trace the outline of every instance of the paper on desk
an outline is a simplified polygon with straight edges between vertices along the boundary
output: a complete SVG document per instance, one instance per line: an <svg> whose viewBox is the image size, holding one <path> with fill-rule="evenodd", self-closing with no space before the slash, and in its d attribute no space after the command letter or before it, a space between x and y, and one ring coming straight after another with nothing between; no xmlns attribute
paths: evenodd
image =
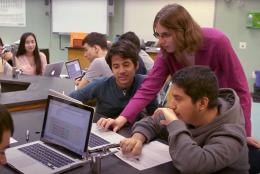
<svg viewBox="0 0 260 174"><path fill-rule="evenodd" d="M143 170L171 161L171 158L169 153L169 149L168 145L166 145L157 141L153 141L143 146L142 153L138 158L131 158L124 156L121 152L121 151L115 154L116 156L125 162L139 170Z"/></svg>
<svg viewBox="0 0 260 174"><path fill-rule="evenodd" d="M18 142L17 140L16 140L12 137L10 137L10 144Z"/></svg>

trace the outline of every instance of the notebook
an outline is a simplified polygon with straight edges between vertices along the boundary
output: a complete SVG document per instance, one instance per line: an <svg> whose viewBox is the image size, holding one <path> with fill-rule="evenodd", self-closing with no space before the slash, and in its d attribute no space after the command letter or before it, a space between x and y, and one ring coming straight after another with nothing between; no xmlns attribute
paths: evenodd
<svg viewBox="0 0 260 174"><path fill-rule="evenodd" d="M45 70L43 74L44 76L48 76L59 77L62 71L62 70L64 63L65 62L59 62L57 63L47 64L45 68Z"/></svg>
<svg viewBox="0 0 260 174"><path fill-rule="evenodd" d="M68 75L70 79L74 79L81 78L83 75L80 65L80 63L78 59L74 59L76 60L72 60L65 63L66 68L68 73Z"/></svg>
<svg viewBox="0 0 260 174"><path fill-rule="evenodd" d="M50 174L63 172L81 165L86 162L85 158L87 155L91 135L91 131L94 109L90 107L68 100L48 95L46 110L45 112L43 125L41 133L41 137L39 141L32 142L22 145L10 148L6 150L6 156L8 165L23 173L33 174L34 173L41 173ZM47 158L39 157L47 152ZM107 139L105 144L110 143ZM95 148L101 147L100 145ZM118 143L121 140L117 140Z"/></svg>

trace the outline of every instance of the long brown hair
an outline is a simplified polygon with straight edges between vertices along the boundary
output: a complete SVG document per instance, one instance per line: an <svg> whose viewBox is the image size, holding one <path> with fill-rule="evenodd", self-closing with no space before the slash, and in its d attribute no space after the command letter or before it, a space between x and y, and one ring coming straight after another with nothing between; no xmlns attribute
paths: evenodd
<svg viewBox="0 0 260 174"><path fill-rule="evenodd" d="M27 32L23 34L20 39L20 42L17 53L16 52L16 57L19 58L19 56L26 54L25 44L27 37L32 36L35 40L36 45L35 48L33 52L34 60L36 67L36 75L41 75L42 73L42 64L39 51L37 42L36 38L34 34L30 32Z"/></svg>
<svg viewBox="0 0 260 174"><path fill-rule="evenodd" d="M173 30L176 36L175 45L176 49L174 53L176 57L180 56L185 52L189 53L193 53L200 49L202 45L203 39L201 27L196 23L188 12L185 8L178 4L174 3L174 4L167 5L162 8L157 14L154 19L153 28L153 29L155 33L155 28L158 23L164 27L168 29ZM166 53L165 52L162 48L164 54Z"/></svg>

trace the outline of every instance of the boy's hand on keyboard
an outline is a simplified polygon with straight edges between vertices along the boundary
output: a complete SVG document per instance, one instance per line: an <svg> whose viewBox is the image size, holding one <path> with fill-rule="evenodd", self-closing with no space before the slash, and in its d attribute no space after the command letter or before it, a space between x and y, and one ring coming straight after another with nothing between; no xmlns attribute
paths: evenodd
<svg viewBox="0 0 260 174"><path fill-rule="evenodd" d="M127 122L126 118L122 117L124 116L120 116L115 119L109 118L100 118L97 123L97 126L100 127L105 128L103 129L108 130L110 128L112 128L113 131L116 132L123 127L126 122Z"/></svg>

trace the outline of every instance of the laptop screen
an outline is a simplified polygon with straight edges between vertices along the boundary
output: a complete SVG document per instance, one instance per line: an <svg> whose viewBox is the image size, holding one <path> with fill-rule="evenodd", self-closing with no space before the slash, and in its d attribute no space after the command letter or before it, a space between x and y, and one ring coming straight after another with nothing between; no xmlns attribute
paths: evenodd
<svg viewBox="0 0 260 174"><path fill-rule="evenodd" d="M44 128L42 136L42 140L52 143L57 144L79 155L83 155L86 151L88 142L89 134L91 130L91 126L93 114L93 109L84 105L77 104L69 101L51 96L49 96L48 102L48 106L45 115Z"/></svg>
<svg viewBox="0 0 260 174"><path fill-rule="evenodd" d="M66 66L68 74L70 79L75 79L81 76L82 74L80 65L78 59L74 60L71 61L67 62L66 61Z"/></svg>

